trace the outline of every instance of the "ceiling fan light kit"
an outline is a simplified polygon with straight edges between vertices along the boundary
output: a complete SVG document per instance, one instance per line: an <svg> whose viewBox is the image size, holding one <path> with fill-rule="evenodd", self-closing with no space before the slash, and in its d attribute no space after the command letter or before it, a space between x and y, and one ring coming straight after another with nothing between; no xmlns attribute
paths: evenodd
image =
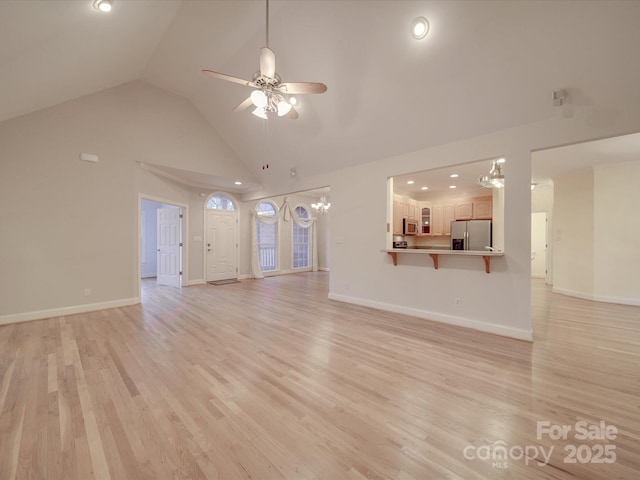
<svg viewBox="0 0 640 480"><path fill-rule="evenodd" d="M106 13L111 11L112 9L112 0L95 0L93 4L93 7L98 10Z"/></svg>
<svg viewBox="0 0 640 480"><path fill-rule="evenodd" d="M260 69L253 76L251 81L210 70L202 70L202 72L213 77L254 88L249 97L239 104L233 111L241 111L252 105L256 107L252 113L260 118L269 119L269 113L274 113L281 117L286 116L292 119L297 119L299 115L293 106L298 104L297 99L290 95L297 94L318 94L326 92L327 88L323 83L313 82L283 82L275 70L275 54L269 47L269 1L266 0L266 46L261 48L259 61Z"/></svg>

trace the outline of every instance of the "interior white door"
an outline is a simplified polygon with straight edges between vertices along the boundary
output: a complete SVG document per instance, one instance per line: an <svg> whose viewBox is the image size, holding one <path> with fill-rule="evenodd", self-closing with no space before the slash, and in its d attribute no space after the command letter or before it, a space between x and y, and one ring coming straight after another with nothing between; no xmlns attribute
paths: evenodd
<svg viewBox="0 0 640 480"><path fill-rule="evenodd" d="M177 207L157 208L157 283L162 285L181 286L182 264L182 226L181 209Z"/></svg>
<svg viewBox="0 0 640 480"><path fill-rule="evenodd" d="M206 266L206 282L237 278L237 215L235 211L215 210L207 210L206 255L207 268Z"/></svg>
<svg viewBox="0 0 640 480"><path fill-rule="evenodd" d="M547 250L547 212L536 212L531 214L531 276L538 278L546 278L547 264L546 254Z"/></svg>

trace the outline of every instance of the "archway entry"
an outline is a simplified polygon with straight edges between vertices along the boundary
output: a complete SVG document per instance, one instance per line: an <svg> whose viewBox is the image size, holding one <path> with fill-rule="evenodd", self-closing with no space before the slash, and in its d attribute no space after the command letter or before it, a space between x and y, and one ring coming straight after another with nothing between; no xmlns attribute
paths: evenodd
<svg viewBox="0 0 640 480"><path fill-rule="evenodd" d="M218 193L210 196L207 200L205 206L205 282L212 282L224 280L236 279L238 275L238 210L236 201L227 194Z"/></svg>

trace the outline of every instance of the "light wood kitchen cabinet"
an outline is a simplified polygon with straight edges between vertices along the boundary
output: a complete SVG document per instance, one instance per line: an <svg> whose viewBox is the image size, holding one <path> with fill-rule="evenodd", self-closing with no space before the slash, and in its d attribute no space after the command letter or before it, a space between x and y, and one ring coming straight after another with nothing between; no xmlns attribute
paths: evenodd
<svg viewBox="0 0 640 480"><path fill-rule="evenodd" d="M486 197L478 197L473 199L473 219L492 219L493 209L491 195Z"/></svg>
<svg viewBox="0 0 640 480"><path fill-rule="evenodd" d="M451 235L451 222L455 220L455 210L454 205L443 205L443 234L447 235Z"/></svg>
<svg viewBox="0 0 640 480"><path fill-rule="evenodd" d="M418 203L414 200L398 195L393 195L393 235L403 235L403 219L405 218L415 220L419 220L419 212Z"/></svg>
<svg viewBox="0 0 640 480"><path fill-rule="evenodd" d="M444 232L444 221L443 212L444 208L443 205L433 205L431 212L431 235L442 235Z"/></svg>
<svg viewBox="0 0 640 480"><path fill-rule="evenodd" d="M473 204L470 200L469 202L459 203L455 203L454 210L455 220L469 220L473 219Z"/></svg>
<svg viewBox="0 0 640 480"><path fill-rule="evenodd" d="M403 202L401 203L402 209L402 217L405 218L409 218L409 205L407 202Z"/></svg>
<svg viewBox="0 0 640 480"><path fill-rule="evenodd" d="M400 202L394 199L393 206L393 235L402 235L403 218L402 215L402 206Z"/></svg>

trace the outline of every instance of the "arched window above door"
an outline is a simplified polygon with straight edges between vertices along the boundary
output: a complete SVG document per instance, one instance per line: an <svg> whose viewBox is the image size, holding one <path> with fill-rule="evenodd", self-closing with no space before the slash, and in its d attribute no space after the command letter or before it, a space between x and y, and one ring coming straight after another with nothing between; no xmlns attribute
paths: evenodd
<svg viewBox="0 0 640 480"><path fill-rule="evenodd" d="M235 211L235 207L234 203L232 199L224 195L220 194L217 194L210 197L207 202L206 207L208 209L218 210Z"/></svg>

